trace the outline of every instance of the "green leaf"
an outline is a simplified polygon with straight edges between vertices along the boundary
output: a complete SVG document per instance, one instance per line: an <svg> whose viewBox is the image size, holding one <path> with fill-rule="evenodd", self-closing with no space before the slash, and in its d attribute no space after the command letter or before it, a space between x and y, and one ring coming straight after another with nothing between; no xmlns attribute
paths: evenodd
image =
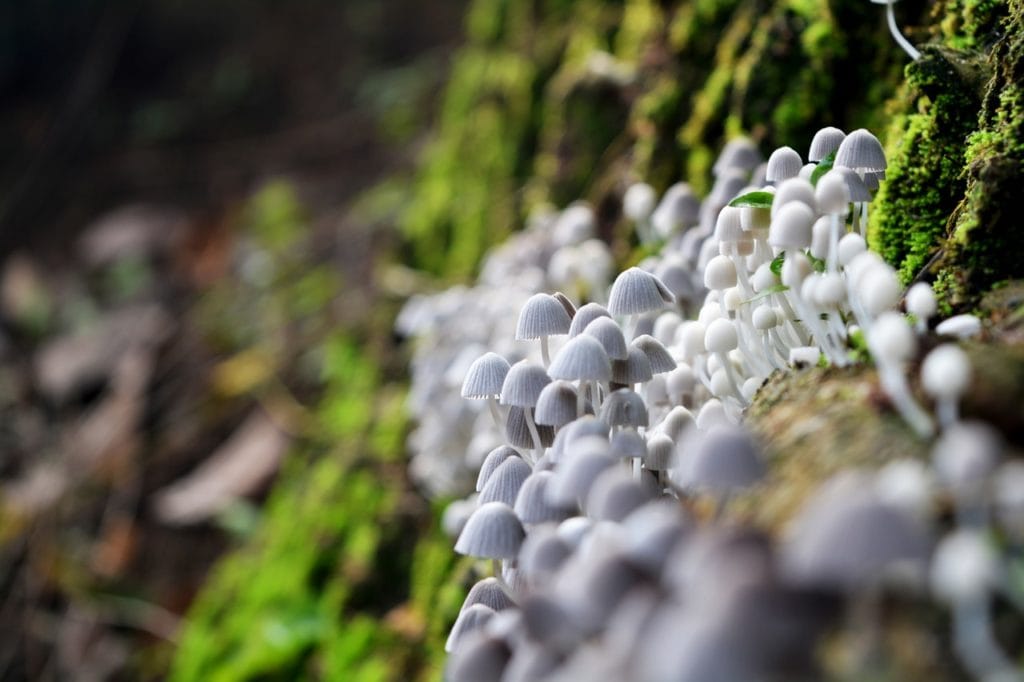
<svg viewBox="0 0 1024 682"><path fill-rule="evenodd" d="M783 265L785 257L785 252L781 253L772 260L770 264L770 271L778 277L781 276L781 272Z"/></svg>
<svg viewBox="0 0 1024 682"><path fill-rule="evenodd" d="M781 284L776 284L761 291L751 298L742 302L744 304L751 303L767 297L773 294L785 292L789 290L788 286Z"/></svg>
<svg viewBox="0 0 1024 682"><path fill-rule="evenodd" d="M833 151L821 159L810 177L811 183L816 186L819 179L826 173L833 168L836 152Z"/></svg>
<svg viewBox="0 0 1024 682"><path fill-rule="evenodd" d="M767 209L771 208L774 193L763 191L753 191L735 198L729 202L728 206L737 207L745 207Z"/></svg>
<svg viewBox="0 0 1024 682"><path fill-rule="evenodd" d="M826 266L826 260L818 258L807 252L807 257L811 263L812 267L816 272L821 273L825 272Z"/></svg>

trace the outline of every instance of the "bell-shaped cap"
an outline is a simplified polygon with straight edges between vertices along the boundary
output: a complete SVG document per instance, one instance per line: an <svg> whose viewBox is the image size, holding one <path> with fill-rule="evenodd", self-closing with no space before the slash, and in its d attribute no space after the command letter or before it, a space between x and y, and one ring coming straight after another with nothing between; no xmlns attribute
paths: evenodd
<svg viewBox="0 0 1024 682"><path fill-rule="evenodd" d="M932 460L938 478L955 491L963 493L981 493L999 464L1004 446L1001 435L993 426L981 421L965 421L956 423L945 429L933 447Z"/></svg>
<svg viewBox="0 0 1024 682"><path fill-rule="evenodd" d="M651 576L657 576L661 574L667 559L680 545L692 531L692 523L684 513L678 503L670 498L656 498L637 508L621 521L626 540L625 551L630 560L642 568Z"/></svg>
<svg viewBox="0 0 1024 682"><path fill-rule="evenodd" d="M716 220L715 229L715 236L720 243L733 243L745 240L749 238L743 228L741 216L742 211L741 208L727 205L720 211Z"/></svg>
<svg viewBox="0 0 1024 682"><path fill-rule="evenodd" d="M491 475L480 493L478 503L483 504L490 502L502 502L510 506L514 505L520 489L532 472L531 467L522 459L518 457L508 457Z"/></svg>
<svg viewBox="0 0 1024 682"><path fill-rule="evenodd" d="M627 352L627 358L623 360L615 360L612 364L612 381L619 384L628 385L647 382L653 377L650 360L642 350L631 346Z"/></svg>
<svg viewBox="0 0 1024 682"><path fill-rule="evenodd" d="M584 506L585 512L589 517L599 521L621 522L633 511L651 500L654 495L654 491L633 480L631 475L619 467L611 467L602 472L595 480L587 495Z"/></svg>
<svg viewBox="0 0 1024 682"><path fill-rule="evenodd" d="M552 471L539 471L532 474L523 484L515 501L514 510L523 524L537 524L549 522L559 522L571 516L573 510L569 507L552 504L547 497L547 489L554 476Z"/></svg>
<svg viewBox="0 0 1024 682"><path fill-rule="evenodd" d="M895 506L878 501L866 490L859 495L848 493L841 496L817 494L795 518L789 542L784 546L783 567L788 575L802 585L841 590L852 590L881 581L891 570L899 570L904 577L922 578L929 551L929 538L926 530L913 515Z"/></svg>
<svg viewBox="0 0 1024 682"><path fill-rule="evenodd" d="M895 363L899 364L907 362L913 358L917 349L917 339L907 321L901 314L891 311L882 313L875 321L870 328L867 335L868 346L872 354L879 363Z"/></svg>
<svg viewBox="0 0 1024 682"><path fill-rule="evenodd" d="M737 272L735 264L729 257L722 255L718 255L709 260L704 269L704 283L705 287L711 290L723 290L737 285Z"/></svg>
<svg viewBox="0 0 1024 682"><path fill-rule="evenodd" d="M600 304L592 302L580 307L572 318L569 331L569 336L574 337L582 333L589 324L599 317L603 317L610 318L611 316L607 309Z"/></svg>
<svg viewBox="0 0 1024 682"><path fill-rule="evenodd" d="M797 177L782 182L776 191L772 202L771 215L773 220L783 208L790 204L799 202L807 206L813 213L817 208L814 186L807 180Z"/></svg>
<svg viewBox="0 0 1024 682"><path fill-rule="evenodd" d="M847 185L849 192L851 201L860 203L870 201L872 197L870 189L862 178L852 169L838 166L833 168L833 172L837 172L841 174Z"/></svg>
<svg viewBox="0 0 1024 682"><path fill-rule="evenodd" d="M479 471L475 488L477 492L481 491L494 471L510 457L521 457L520 453L512 447L507 445L502 445L491 450L485 457Z"/></svg>
<svg viewBox="0 0 1024 682"><path fill-rule="evenodd" d="M624 360L627 356L626 342L622 330L616 322L610 317L599 317L588 325L583 334L596 338L602 344L610 360Z"/></svg>
<svg viewBox="0 0 1024 682"><path fill-rule="evenodd" d="M506 423L506 437L512 446L525 449L536 448L526 420L525 410L530 408L511 407L509 411ZM552 446L554 439L554 427L546 425L535 424L542 446L547 447Z"/></svg>
<svg viewBox="0 0 1024 682"><path fill-rule="evenodd" d="M861 172L868 171L872 172L885 170L887 166L884 151L878 139L866 129L859 129L852 132L844 138L837 151L834 164L836 166L848 168Z"/></svg>
<svg viewBox="0 0 1024 682"><path fill-rule="evenodd" d="M651 369L653 374L659 374L673 371L678 366L668 349L663 344L651 335L643 334L634 339L631 343L631 346L639 349L644 352L651 364Z"/></svg>
<svg viewBox="0 0 1024 682"><path fill-rule="evenodd" d="M473 362L470 366L463 383L461 392L462 398L477 399L494 398L500 395L504 381L510 369L509 363L501 356L492 352L488 352Z"/></svg>
<svg viewBox="0 0 1024 682"><path fill-rule="evenodd" d="M704 340L704 344L708 351L712 353L726 353L738 347L738 336L733 322L725 318L719 318L710 322L707 326Z"/></svg>
<svg viewBox="0 0 1024 682"><path fill-rule="evenodd" d="M790 147L784 146L777 149L770 155L767 163L765 179L770 183L778 183L798 175L803 164L802 160L798 152Z"/></svg>
<svg viewBox="0 0 1024 682"><path fill-rule="evenodd" d="M816 217L814 211L803 202L793 201L782 206L773 218L770 229L768 242L771 246L785 250L806 249L812 242L812 230Z"/></svg>
<svg viewBox="0 0 1024 682"><path fill-rule="evenodd" d="M547 487L547 498L550 504L561 507L565 507L581 503L585 498L597 476L606 469L614 465L615 461L608 453L598 450L588 450L569 457L556 471L555 477Z"/></svg>
<svg viewBox="0 0 1024 682"><path fill-rule="evenodd" d="M681 406L686 399L692 396L696 387L696 377L690 365L682 363L666 375L666 390L668 394L670 402L674 405Z"/></svg>
<svg viewBox="0 0 1024 682"><path fill-rule="evenodd" d="M510 559L516 556L525 536L525 532L521 523L511 507L501 502L490 502L480 506L468 520L455 545L455 551L460 554L481 558L502 559Z"/></svg>
<svg viewBox="0 0 1024 682"><path fill-rule="evenodd" d="M847 135L839 128L829 126L818 130L813 137L810 146L808 156L808 160L814 163L818 163L830 154L837 151Z"/></svg>
<svg viewBox="0 0 1024 682"><path fill-rule="evenodd" d="M574 441L588 437L597 437L602 439L607 443L609 436L609 426L603 421L591 414L581 417L566 425L557 432L550 453L556 462L564 456L567 450L571 450Z"/></svg>
<svg viewBox="0 0 1024 682"><path fill-rule="evenodd" d="M760 453L747 433L742 428L718 426L713 428L695 440L692 447L682 454L678 473L679 483L684 486L713 491L717 493L728 493L751 486L761 480L765 474L765 466Z"/></svg>
<svg viewBox="0 0 1024 682"><path fill-rule="evenodd" d="M649 426L649 415L646 404L638 394L626 387L612 392L605 400L601 407L601 419L610 426L627 426L636 428Z"/></svg>
<svg viewBox="0 0 1024 682"><path fill-rule="evenodd" d="M687 183L677 183L669 187L651 217L652 225L659 236L665 239L698 222L700 209L700 200Z"/></svg>
<svg viewBox="0 0 1024 682"><path fill-rule="evenodd" d="M545 293L539 293L530 297L524 305L519 316L515 336L517 340L535 339L552 335L567 334L571 324L571 320L564 306L555 297Z"/></svg>
<svg viewBox="0 0 1024 682"><path fill-rule="evenodd" d="M608 310L614 316L628 316L661 309L667 304L674 302L674 296L660 280L652 274L633 266L620 274L613 284L610 292Z"/></svg>
<svg viewBox="0 0 1024 682"><path fill-rule="evenodd" d="M447 639L444 649L449 654L455 649L459 641L469 633L482 628L495 613L493 609L481 604L475 604L462 610L457 618Z"/></svg>
<svg viewBox="0 0 1024 682"><path fill-rule="evenodd" d="M849 204L852 200L848 184L843 174L834 170L830 170L819 179L815 189L816 202L820 211L827 214L837 214L842 216L846 214L849 208Z"/></svg>
<svg viewBox="0 0 1024 682"><path fill-rule="evenodd" d="M460 610L464 611L474 605L483 605L495 612L514 607L516 604L504 585L496 577L486 577L475 583L468 593Z"/></svg>
<svg viewBox="0 0 1024 682"><path fill-rule="evenodd" d="M971 365L967 355L960 347L954 344L943 344L934 349L926 356L921 369L921 380L922 386L927 394L936 399L956 400L966 391L971 381L972 371Z"/></svg>
<svg viewBox="0 0 1024 682"><path fill-rule="evenodd" d="M559 427L573 421L577 418L577 393L575 388L571 383L561 380L556 380L544 387L539 397L533 414L537 424Z"/></svg>
<svg viewBox="0 0 1024 682"><path fill-rule="evenodd" d="M526 574L528 581L538 583L554 574L571 554L573 550L558 533L556 528L548 526L532 529L522 545L519 556L519 565L522 571Z"/></svg>
<svg viewBox="0 0 1024 682"><path fill-rule="evenodd" d="M634 429L629 427L620 429L613 435L609 444L611 453L614 457L623 458L644 458L647 454L647 444L643 437Z"/></svg>
<svg viewBox="0 0 1024 682"><path fill-rule="evenodd" d="M622 202L623 213L628 219L636 222L647 220L655 208L657 198L655 190L648 183L639 182L629 186L624 193Z"/></svg>
<svg viewBox="0 0 1024 682"><path fill-rule="evenodd" d="M511 367L508 372L502 385L499 401L502 405L509 405L519 407L534 407L544 387L550 382L551 378L542 366L523 359Z"/></svg>
<svg viewBox="0 0 1024 682"><path fill-rule="evenodd" d="M446 666L445 677L446 682L480 682L484 680L500 680L511 657L511 650L506 642L502 639L487 635L480 631L474 631L461 639L449 658Z"/></svg>
<svg viewBox="0 0 1024 682"><path fill-rule="evenodd" d="M675 443L669 436L663 433L655 433L648 437L646 445L646 454L643 461L645 469L655 471L665 471L674 466Z"/></svg>
<svg viewBox="0 0 1024 682"><path fill-rule="evenodd" d="M713 173L716 177L724 174L730 170L738 170L748 173L758 166L763 159L755 144L747 137L737 137L726 143L715 162L713 166Z"/></svg>
<svg viewBox="0 0 1024 682"><path fill-rule="evenodd" d="M601 343L592 336L583 334L570 339L556 354L548 371L553 378L565 380L608 381L611 377L611 363L607 353Z"/></svg>

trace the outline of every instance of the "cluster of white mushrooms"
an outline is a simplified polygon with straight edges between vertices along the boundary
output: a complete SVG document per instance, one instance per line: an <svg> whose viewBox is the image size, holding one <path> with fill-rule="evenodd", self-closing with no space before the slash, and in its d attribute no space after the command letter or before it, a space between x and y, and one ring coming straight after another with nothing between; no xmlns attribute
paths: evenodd
<svg viewBox="0 0 1024 682"><path fill-rule="evenodd" d="M606 249L592 239L594 217L581 205L537 223L489 259L478 286L412 302L399 320L403 330L421 337L414 369L413 410L421 422L412 442L414 474L426 481L441 452L459 464L435 480L435 489L451 489L466 462L480 462L475 494L451 506L444 520L459 553L491 561L490 573L471 589L448 641L450 681L622 679L642 682L815 679L819 671L814 649L822 634L840 627L845 609L854 628L878 631L878 595L894 587L932 595L950 606L954 651L969 675L980 680L1023 680L1019 662L1003 651L992 631L990 612L995 598L1024 608L1024 601L993 538L1024 543L1024 464L1002 459L1000 435L984 423L960 421L957 402L972 381L968 358L955 342L941 343L922 360L920 383L931 404L916 401L905 374L927 335L965 338L981 331L977 317L950 318L929 330L937 302L926 283L904 292L894 270L866 247L864 233L871 192L886 171L881 146L870 132L824 128L813 139L806 164L792 148L777 149L764 164L754 144L742 138L729 143L715 166L715 186L703 203L681 182L661 197L645 183L628 187L622 205L642 241L664 241L659 255L619 274L603 297L611 262ZM805 505L781 540L726 521L730 498L765 482L767 463L742 424L744 410L771 373L807 365L852 363L851 339L863 335L891 403L921 439L934 440L932 461L896 460L877 472L850 471L827 482ZM954 500L956 526L942 538L935 511L941 498ZM453 386L465 400L453 408Z"/></svg>

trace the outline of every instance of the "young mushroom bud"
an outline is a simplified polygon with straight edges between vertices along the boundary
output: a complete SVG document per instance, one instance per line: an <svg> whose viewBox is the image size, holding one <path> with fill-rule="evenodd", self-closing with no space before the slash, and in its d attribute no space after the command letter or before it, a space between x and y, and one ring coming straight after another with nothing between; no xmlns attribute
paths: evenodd
<svg viewBox="0 0 1024 682"><path fill-rule="evenodd" d="M947 428L957 422L959 413L958 402L961 396L966 392L971 380L971 365L966 353L956 345L945 344L937 347L925 357L921 370L922 386L927 394L936 401L936 409L938 418L943 427Z"/></svg>
<svg viewBox="0 0 1024 682"><path fill-rule="evenodd" d="M775 150L768 159L765 178L767 182L775 185L798 175L803 163L798 152L788 146L784 146Z"/></svg>
<svg viewBox="0 0 1024 682"><path fill-rule="evenodd" d="M924 282L918 282L909 288L905 296L906 311L916 317L915 330L918 334L924 334L927 330L928 320L937 313L937 303L934 292L931 286Z"/></svg>

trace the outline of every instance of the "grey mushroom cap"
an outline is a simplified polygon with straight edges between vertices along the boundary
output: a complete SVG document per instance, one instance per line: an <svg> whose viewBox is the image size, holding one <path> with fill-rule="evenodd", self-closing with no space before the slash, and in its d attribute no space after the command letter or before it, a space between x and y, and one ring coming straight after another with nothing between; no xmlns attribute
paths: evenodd
<svg viewBox="0 0 1024 682"><path fill-rule="evenodd" d="M717 426L695 439L693 446L683 454L678 472L680 485L720 493L727 493L753 485L762 479L765 473L765 465L760 454L749 435L741 427Z"/></svg>
<svg viewBox="0 0 1024 682"><path fill-rule="evenodd" d="M713 173L717 176L721 175L731 168L746 172L750 172L762 162L763 158L756 146L748 137L737 137L727 142L720 153L713 166Z"/></svg>
<svg viewBox="0 0 1024 682"><path fill-rule="evenodd" d="M523 523L532 525L549 522L559 522L568 518L572 515L573 510L569 507L552 504L548 498L547 489L555 475L552 471L536 471L527 478L520 489L514 503L514 511Z"/></svg>
<svg viewBox="0 0 1024 682"><path fill-rule="evenodd" d="M611 379L611 362L604 348L596 338L586 335L579 335L569 340L556 354L549 369L551 378L566 380L607 381Z"/></svg>
<svg viewBox="0 0 1024 682"><path fill-rule="evenodd" d="M583 333L597 339L602 344L610 360L622 360L627 358L627 347L623 331L611 317L598 317L587 326Z"/></svg>
<svg viewBox="0 0 1024 682"><path fill-rule="evenodd" d="M479 631L475 631L462 638L449 658L446 668L445 678L446 682L481 682L485 680L500 680L507 664L511 657L511 650L506 642L502 639L491 636Z"/></svg>
<svg viewBox="0 0 1024 682"><path fill-rule="evenodd" d="M836 152L846 136L841 129L829 126L818 130L813 137L810 146L808 156L808 160L815 163L818 163L831 153Z"/></svg>
<svg viewBox="0 0 1024 682"><path fill-rule="evenodd" d="M502 405L509 405L519 407L534 407L542 390L552 379L540 365L525 360L521 360L511 367L506 376L501 389L499 401Z"/></svg>
<svg viewBox="0 0 1024 682"><path fill-rule="evenodd" d="M499 502L490 502L479 507L468 520L455 545L456 553L480 558L503 559L515 558L525 536L524 528L510 505Z"/></svg>
<svg viewBox="0 0 1024 682"><path fill-rule="evenodd" d="M539 397L535 408L534 417L537 424L559 427L573 421L577 418L577 393L575 387L569 382L562 380L556 380L545 386Z"/></svg>
<svg viewBox="0 0 1024 682"><path fill-rule="evenodd" d="M547 679L548 675L556 671L564 659L556 652L552 651L550 645L526 642L515 648L501 678L501 682L535 682L542 679Z"/></svg>
<svg viewBox="0 0 1024 682"><path fill-rule="evenodd" d="M642 398L632 390L624 388L612 392L601 406L601 419L610 426L648 427L649 423L649 416L647 407Z"/></svg>
<svg viewBox="0 0 1024 682"><path fill-rule="evenodd" d="M851 169L843 167L835 167L833 170L840 172L847 184L849 191L851 201L860 203L870 201L872 197L870 190L863 180L856 172Z"/></svg>
<svg viewBox="0 0 1024 682"><path fill-rule="evenodd" d="M558 429L550 453L552 457L556 462L564 456L567 448L571 446L572 441L589 436L601 437L606 443L609 438L609 425L593 415L585 415Z"/></svg>
<svg viewBox="0 0 1024 682"><path fill-rule="evenodd" d="M561 292L556 291L552 296L552 297L561 304L570 320L575 316L576 310L575 304L572 301L568 296Z"/></svg>
<svg viewBox="0 0 1024 682"><path fill-rule="evenodd" d="M765 180L770 183L776 183L797 176L803 164L800 154L791 147L784 146L773 151L768 160L766 169Z"/></svg>
<svg viewBox="0 0 1024 682"><path fill-rule="evenodd" d="M478 500L479 504L485 504L489 502L502 502L510 506L514 505L518 494L523 484L532 475L532 469L524 460L518 457L510 457L500 464L487 481L481 492Z"/></svg>
<svg viewBox="0 0 1024 682"><path fill-rule="evenodd" d="M563 507L580 504L586 497L595 479L606 469L614 465L615 461L608 453L594 449L571 455L556 471L555 477L547 487L547 499L550 504Z"/></svg>
<svg viewBox="0 0 1024 682"><path fill-rule="evenodd" d="M628 385L648 382L653 376L650 360L646 354L638 348L632 347L627 352L627 358L623 360L616 360L612 362L612 381L619 384Z"/></svg>
<svg viewBox="0 0 1024 682"><path fill-rule="evenodd" d="M665 471L672 467L674 462L675 447L675 443L669 436L662 433L656 433L648 437L647 442L647 453L643 460L645 468L656 471Z"/></svg>
<svg viewBox="0 0 1024 682"><path fill-rule="evenodd" d="M559 535L555 527L541 527L530 531L521 548L519 556L519 566L527 576L528 581L540 581L553 575L572 553L572 549Z"/></svg>
<svg viewBox="0 0 1024 682"><path fill-rule="evenodd" d="M1001 436L998 431L986 423L974 420L953 424L944 431L933 447L932 460L939 478L956 491L966 492L973 491L981 492L998 465L1001 458L1004 445Z"/></svg>
<svg viewBox="0 0 1024 682"><path fill-rule="evenodd" d="M448 636L444 649L448 653L452 652L457 646L459 641L469 633L482 628L495 614L495 610L478 603L463 608L456 620Z"/></svg>
<svg viewBox="0 0 1024 682"><path fill-rule="evenodd" d="M503 584L496 577L486 577L475 583L468 593L461 608L462 612L474 605L483 605L496 612L515 607L516 603Z"/></svg>
<svg viewBox="0 0 1024 682"><path fill-rule="evenodd" d="M641 350L647 355L651 365L652 374L659 374L672 371L678 366L672 356L662 343L652 336L647 334L636 337L631 343L632 346Z"/></svg>
<svg viewBox="0 0 1024 682"><path fill-rule="evenodd" d="M478 475L475 491L480 492L493 472L509 457L521 457L520 453L512 447L507 445L503 445L493 449L485 456Z"/></svg>
<svg viewBox="0 0 1024 682"><path fill-rule="evenodd" d="M610 451L614 457L623 458L644 458L647 454L647 445L643 437L635 429L629 428L624 428L617 431L612 437L610 443Z"/></svg>
<svg viewBox="0 0 1024 682"><path fill-rule="evenodd" d="M585 500L584 508L587 515L595 520L620 522L632 512L645 504L654 497L655 491L633 480L631 475L618 467L611 467L602 472L595 480Z"/></svg>
<svg viewBox="0 0 1024 682"><path fill-rule="evenodd" d="M542 593L527 595L522 603L523 625L526 633L532 641L543 642L556 651L570 649L579 642L580 636L568 613L558 598Z"/></svg>
<svg viewBox="0 0 1024 682"><path fill-rule="evenodd" d="M579 307L572 319L568 336L573 337L577 336L583 332L587 326L596 319L603 317L611 318L610 314L606 308L600 304L592 302Z"/></svg>
<svg viewBox="0 0 1024 682"><path fill-rule="evenodd" d="M858 171L869 171L873 172L885 170L887 166L884 151L878 139L866 129L857 129L845 137L837 150L834 165L849 168Z"/></svg>
<svg viewBox="0 0 1024 682"><path fill-rule="evenodd" d="M783 568L788 578L800 585L842 591L856 589L880 581L895 571L901 578L922 579L931 547L927 530L914 516L899 507L878 501L867 493L855 496L848 493L839 497L818 495L797 515L789 540L783 547Z"/></svg>
<svg viewBox="0 0 1024 682"><path fill-rule="evenodd" d="M666 560L685 540L692 531L692 524L682 513L677 503L658 498L633 510L622 522L626 539L625 551L630 560L652 577L660 576L664 569Z"/></svg>
<svg viewBox="0 0 1024 682"><path fill-rule="evenodd" d="M662 282L652 274L636 267L632 267L623 272L617 277L612 286L609 298L608 310L614 316L628 316L661 309L666 305L674 302L674 296Z"/></svg>
<svg viewBox="0 0 1024 682"><path fill-rule="evenodd" d="M513 407L509 409L506 424L506 437L511 445L517 447L525 449L533 449L535 445L526 420L525 410L530 408ZM542 446L549 447L554 443L554 427L547 425L535 424Z"/></svg>
<svg viewBox="0 0 1024 682"><path fill-rule="evenodd" d="M536 339L544 336L568 334L571 323L571 319L562 303L553 296L545 293L538 293L529 298L524 305L519 315L515 337L518 340Z"/></svg>
<svg viewBox="0 0 1024 682"><path fill-rule="evenodd" d="M461 392L462 398L479 399L495 397L501 395L502 386L510 367L508 361L496 353L488 352L473 362L468 370L462 386Z"/></svg>
<svg viewBox="0 0 1024 682"><path fill-rule="evenodd" d="M587 564L579 576L573 576L571 588L566 595L568 609L577 625L587 634L594 634L599 632L621 601L631 589L644 581L645 577L636 566L632 564L623 552L608 552Z"/></svg>

